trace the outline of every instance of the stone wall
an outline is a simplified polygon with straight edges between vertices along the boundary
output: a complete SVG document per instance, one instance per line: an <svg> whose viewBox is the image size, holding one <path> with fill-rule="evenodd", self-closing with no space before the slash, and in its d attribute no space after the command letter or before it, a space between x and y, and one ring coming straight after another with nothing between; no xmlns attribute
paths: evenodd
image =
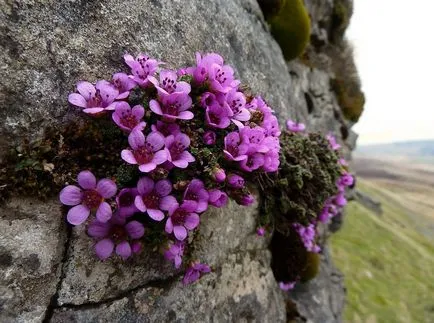
<svg viewBox="0 0 434 323"><path fill-rule="evenodd" d="M290 117L307 123L309 131L334 132L344 140L347 157L354 146L356 136L345 122L330 85L331 71L325 67L333 58L322 52L321 46L329 42L334 0L313 0L305 1L312 18L313 39L319 39L322 45L312 48L316 59L326 63L309 66L297 60L286 64L279 47L270 34L256 0L129 0L86 1L82 0L8 0L0 6L1 47L0 56L0 117L3 122L0 127L0 161L9 144L28 138L35 138L54 123L64 123L76 117L76 112L67 104L67 94L73 90L77 80L84 79L91 81L104 78L123 68L122 55L125 51L136 53L142 50L174 67L193 63L194 51L221 53L228 63L235 67L239 79L251 86L253 91L261 94L275 110L281 122ZM156 251L149 250L127 264L112 260L102 263L92 256L91 241L82 235L79 228L68 230L57 200L45 202L21 196L13 198L0 208L0 322L166 322L285 322L288 297L279 289L271 271L267 239L255 235L257 207L242 207L232 204L221 210L212 210L203 215L196 254L213 267L213 272L192 286L182 287L179 273L168 266ZM323 257L321 274L311 282L297 288L289 297L297 306L300 318L316 322L339 322L344 300L342 277L334 268L326 248Z"/></svg>

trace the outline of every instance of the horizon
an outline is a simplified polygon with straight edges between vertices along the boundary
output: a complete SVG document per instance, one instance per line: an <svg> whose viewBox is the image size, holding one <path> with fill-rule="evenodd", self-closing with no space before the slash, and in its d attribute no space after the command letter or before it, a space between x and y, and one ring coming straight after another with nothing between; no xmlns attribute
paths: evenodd
<svg viewBox="0 0 434 323"><path fill-rule="evenodd" d="M434 64L432 60L434 53L434 46L429 46L429 40L432 36L431 32L434 28L434 21L431 17L434 7L434 3L421 0L416 0L410 5L405 0L385 0L381 1L366 0L354 2L354 13L347 33L347 37L354 47L355 58L366 99L365 109L359 121L353 128L359 135L358 144L362 145L434 139L434 111L430 106L432 101L430 97L431 89L431 76L434 72Z"/></svg>

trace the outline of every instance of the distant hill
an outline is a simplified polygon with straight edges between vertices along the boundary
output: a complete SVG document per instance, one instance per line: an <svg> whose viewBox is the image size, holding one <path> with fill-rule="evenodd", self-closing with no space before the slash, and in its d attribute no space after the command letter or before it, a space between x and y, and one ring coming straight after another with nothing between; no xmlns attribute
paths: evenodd
<svg viewBox="0 0 434 323"><path fill-rule="evenodd" d="M431 157L434 162L434 140L422 140L418 141L412 141L392 143L385 144L365 145L359 146L355 152L355 156L384 157L403 157L414 158L431 159Z"/></svg>

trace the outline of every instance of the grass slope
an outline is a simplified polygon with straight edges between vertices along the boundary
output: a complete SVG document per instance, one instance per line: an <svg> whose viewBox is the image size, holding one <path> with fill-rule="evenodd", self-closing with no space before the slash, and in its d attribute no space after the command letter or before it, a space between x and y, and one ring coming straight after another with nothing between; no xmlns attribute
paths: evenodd
<svg viewBox="0 0 434 323"><path fill-rule="evenodd" d="M383 204L384 214L380 218L367 209L355 202L350 203L343 229L334 235L331 242L333 257L338 267L346 275L347 297L347 304L344 317L346 322L434 322L434 244L420 233L413 217L395 200L374 187L367 182L360 181L359 189L380 199Z"/></svg>

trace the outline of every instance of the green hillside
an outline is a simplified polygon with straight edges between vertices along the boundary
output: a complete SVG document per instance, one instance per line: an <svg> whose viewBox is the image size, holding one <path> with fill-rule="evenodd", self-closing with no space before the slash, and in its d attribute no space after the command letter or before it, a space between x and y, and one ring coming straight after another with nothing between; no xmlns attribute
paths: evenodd
<svg viewBox="0 0 434 323"><path fill-rule="evenodd" d="M333 257L338 268L345 274L347 290L347 304L345 314L345 322L434 322L434 245L417 231L417 227L414 220L416 215L409 216L397 202L390 198L386 199L382 192L374 189L366 182L359 181L359 189L380 199L383 204L384 214L379 217L356 202L351 202L348 207L344 227L331 238Z"/></svg>

